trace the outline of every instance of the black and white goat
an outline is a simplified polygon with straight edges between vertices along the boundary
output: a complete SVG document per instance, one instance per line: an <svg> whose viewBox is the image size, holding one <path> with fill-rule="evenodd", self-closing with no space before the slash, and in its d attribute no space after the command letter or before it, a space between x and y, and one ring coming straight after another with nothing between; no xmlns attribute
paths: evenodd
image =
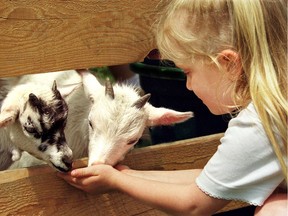
<svg viewBox="0 0 288 216"><path fill-rule="evenodd" d="M68 107L64 99L67 94L61 95L56 85L55 81L53 85L38 85L34 83L20 84L11 89L2 102L0 117L0 130L1 152L1 169L5 169L7 168L5 164L10 165L11 162L18 160L21 156L22 151L26 151L60 171L66 172L70 170L72 166L72 150L67 146L64 130L66 124L68 113Z"/></svg>
<svg viewBox="0 0 288 216"><path fill-rule="evenodd" d="M128 151L132 149L133 147L141 137L146 126L161 125L166 125L184 121L192 117L192 112L178 112L170 109L154 107L147 102L150 96L149 94L140 97L136 89L132 86L116 84L113 87L108 81L105 86L100 84L94 75L85 70L77 71L72 71L58 72L43 74L27 75L22 78L22 82L29 82L46 84L55 80L59 86L67 85L73 87L74 83L82 82L83 86L75 89L66 99L69 109L65 133L67 142L73 153L74 159L89 156L88 166L95 162L115 165L124 158ZM25 163L25 157L22 157L20 161L16 167L21 167L21 164Z"/></svg>

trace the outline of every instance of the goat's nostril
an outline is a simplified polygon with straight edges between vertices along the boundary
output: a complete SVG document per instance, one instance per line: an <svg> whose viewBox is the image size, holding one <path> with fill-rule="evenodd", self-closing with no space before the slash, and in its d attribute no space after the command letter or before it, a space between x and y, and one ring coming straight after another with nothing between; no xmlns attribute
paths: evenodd
<svg viewBox="0 0 288 216"><path fill-rule="evenodd" d="M62 161L70 170L72 167L73 158L66 155L67 156L63 156Z"/></svg>

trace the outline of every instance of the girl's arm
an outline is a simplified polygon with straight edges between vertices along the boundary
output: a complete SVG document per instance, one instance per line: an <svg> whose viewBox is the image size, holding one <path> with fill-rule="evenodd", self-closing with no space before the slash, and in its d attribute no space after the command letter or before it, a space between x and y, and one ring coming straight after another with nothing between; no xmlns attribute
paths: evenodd
<svg viewBox="0 0 288 216"><path fill-rule="evenodd" d="M187 177L191 178L188 184L188 179L180 181L173 179L178 177L177 173L180 173L181 179L185 179L185 172L177 171L176 170L175 175L171 172L152 172L152 176L150 171L145 172L145 171L128 170L120 172L112 167L107 165L95 165L90 167L73 170L70 175L61 174L60 176L70 184L82 190L92 193L106 192L106 191L111 189L120 191L155 208L160 209L168 213L175 215L199 215L203 216L212 214L226 205L229 201L217 199L210 197L201 191L197 186L195 182L195 179L199 174L201 170L189 171ZM170 180L162 182L167 176L168 176Z"/></svg>
<svg viewBox="0 0 288 216"><path fill-rule="evenodd" d="M190 184L191 184L191 179L196 179L196 178L201 171L196 169L192 170L183 170L163 171L143 171L130 169L130 168L124 165L120 165L116 166L116 170L117 169L123 173L136 177L143 178L143 179L152 180L169 183Z"/></svg>
<svg viewBox="0 0 288 216"><path fill-rule="evenodd" d="M157 180L152 180L131 176L120 174L117 179L120 180L116 182L116 188L124 193L129 195L134 198L144 202L151 206L162 210L170 214L175 215L202 215L200 216L210 215L214 213L220 209L228 203L227 201L212 198L203 193L198 187L195 182L195 177L190 179L189 185L186 180L183 184L176 180L175 183L161 182ZM156 175L159 177L167 176L171 177L174 174L165 172L164 175ZM143 177L144 172L141 172ZM170 182L173 182L170 177ZM177 179L176 175L173 176Z"/></svg>

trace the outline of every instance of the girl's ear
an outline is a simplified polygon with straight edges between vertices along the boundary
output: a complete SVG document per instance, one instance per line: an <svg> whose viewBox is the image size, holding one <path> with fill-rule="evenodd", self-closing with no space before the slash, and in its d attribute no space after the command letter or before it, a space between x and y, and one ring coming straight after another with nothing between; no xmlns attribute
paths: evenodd
<svg viewBox="0 0 288 216"><path fill-rule="evenodd" d="M228 75L231 80L237 80L242 71L242 66L240 57L238 53L230 49L225 49L227 50L223 50L218 56L218 61L223 68L228 72Z"/></svg>

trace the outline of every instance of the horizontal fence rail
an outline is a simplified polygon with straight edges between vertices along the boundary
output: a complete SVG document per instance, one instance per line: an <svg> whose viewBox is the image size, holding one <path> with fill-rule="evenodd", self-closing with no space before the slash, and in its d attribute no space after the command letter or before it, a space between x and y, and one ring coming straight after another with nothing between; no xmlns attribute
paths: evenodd
<svg viewBox="0 0 288 216"><path fill-rule="evenodd" d="M0 172L0 209L1 215L29 215L33 213L33 215L71 215L72 212L75 215L96 215L110 215L124 216L141 215L166 215L166 214L143 204L122 193L114 192L98 195L90 195L71 186L56 176L56 171L46 165L40 166ZM134 169L147 170L168 170L187 169L202 168L216 150L222 134L218 134L208 136L179 141L136 149L129 153L123 163ZM245 206L245 203L237 202L232 202L220 211L224 211ZM77 161L77 167L87 166L87 159Z"/></svg>

